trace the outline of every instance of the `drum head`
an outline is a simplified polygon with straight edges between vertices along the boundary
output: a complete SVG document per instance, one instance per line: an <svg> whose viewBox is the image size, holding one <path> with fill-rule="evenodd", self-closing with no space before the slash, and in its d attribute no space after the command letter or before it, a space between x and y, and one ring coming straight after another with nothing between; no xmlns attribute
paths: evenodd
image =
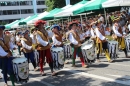
<svg viewBox="0 0 130 86"><path fill-rule="evenodd" d="M27 58L23 57L21 58L19 58L13 59L13 63L19 64L20 63L26 62L27 60Z"/></svg>
<svg viewBox="0 0 130 86"><path fill-rule="evenodd" d="M63 51L63 48L61 47L55 47L57 48L52 48L51 50L56 52Z"/></svg>

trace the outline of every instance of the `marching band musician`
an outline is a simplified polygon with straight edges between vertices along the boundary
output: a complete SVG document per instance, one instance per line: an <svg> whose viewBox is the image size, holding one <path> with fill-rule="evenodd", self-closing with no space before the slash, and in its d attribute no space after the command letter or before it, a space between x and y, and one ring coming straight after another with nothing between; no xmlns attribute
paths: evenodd
<svg viewBox="0 0 130 86"><path fill-rule="evenodd" d="M82 25L80 23L78 26L79 28L77 30L79 34L81 43L83 43L85 40L85 34L82 29Z"/></svg>
<svg viewBox="0 0 130 86"><path fill-rule="evenodd" d="M76 56L77 54L79 58L80 56L80 60L82 64L82 67L86 68L87 66L84 61L84 60L81 50L81 43L80 38L77 31L76 32L78 25L78 21L77 23L75 19L74 21L70 22L69 27L71 30L67 33L67 37L70 42L71 42L71 46L73 51L71 52L73 52L72 63L72 67L76 67L75 62Z"/></svg>
<svg viewBox="0 0 130 86"><path fill-rule="evenodd" d="M88 40L90 39L90 27L91 26L87 25L85 31L86 29L85 35L85 39Z"/></svg>
<svg viewBox="0 0 130 86"><path fill-rule="evenodd" d="M97 28L96 26L95 31L97 38L96 39L97 47L96 45L97 51L97 62L100 62L99 57L100 53L102 53L102 47L106 55L106 57L109 63L110 62L111 64L112 60L111 61L110 56L108 50L107 42L105 37L105 33L104 29L100 29L101 24L100 26L101 22L99 20L96 24Z"/></svg>
<svg viewBox="0 0 130 86"><path fill-rule="evenodd" d="M34 54L33 47L32 46L33 42L31 38L30 36L29 38L29 32L27 29L24 33L23 31L23 37L21 39L22 48L21 49L23 52L28 61L29 64L29 59L30 59L33 66L34 67L34 71L35 71L39 70L36 68L36 63L34 59Z"/></svg>
<svg viewBox="0 0 130 86"><path fill-rule="evenodd" d="M16 45L17 43L19 55L21 55L21 51L20 50L22 45L21 44L21 40L20 39L22 36L22 32L17 32L16 41Z"/></svg>
<svg viewBox="0 0 130 86"><path fill-rule="evenodd" d="M119 44L119 48L120 48L124 51L126 58L129 58L128 55L126 48L125 41L123 34L122 28L121 27L118 23L118 22L120 18L116 17L113 21L114 23L113 27L113 31L115 35L113 37L117 40Z"/></svg>
<svg viewBox="0 0 130 86"><path fill-rule="evenodd" d="M37 29L37 33L36 37L37 43L36 49L38 50L39 54L40 69L42 76L43 76L47 75L44 73L43 67L43 63L45 59L46 56L46 61L49 65L52 73L52 76L56 75L56 74L53 69L53 61L50 50L51 46L48 41L48 39L49 41L47 32L44 28L44 25L46 22L42 20L39 20L35 22L35 26Z"/></svg>
<svg viewBox="0 0 130 86"><path fill-rule="evenodd" d="M33 49L34 50L35 50L36 44L36 31L37 31L35 27L33 27L32 26L31 31L30 37L32 38L32 42L33 44L32 43Z"/></svg>
<svg viewBox="0 0 130 86"><path fill-rule="evenodd" d="M7 81L7 74L11 75L10 76L11 82L12 82L12 86L15 86L14 81L14 75L12 62L13 58L12 57L11 58L12 54L10 50L16 49L15 48L12 42L11 41L10 37L4 34L3 33L4 28L5 30L5 26L0 26L0 52L1 50L0 55L0 69L2 69L2 71L4 79L5 85L3 86L8 86Z"/></svg>
<svg viewBox="0 0 130 86"><path fill-rule="evenodd" d="M52 39L53 33L51 29L50 30L50 26L48 26L44 29L46 29L48 34L50 44L51 42L52 44Z"/></svg>
<svg viewBox="0 0 130 86"><path fill-rule="evenodd" d="M60 27L58 25L54 25L51 27L53 34L54 32L53 38L52 36L53 45L56 47L63 47L62 36L62 34L58 31L60 31Z"/></svg>

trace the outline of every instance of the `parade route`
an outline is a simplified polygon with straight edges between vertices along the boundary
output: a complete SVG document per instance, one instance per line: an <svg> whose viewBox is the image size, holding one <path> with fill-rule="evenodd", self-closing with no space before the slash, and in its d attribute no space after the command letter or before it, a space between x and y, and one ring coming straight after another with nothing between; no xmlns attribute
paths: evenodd
<svg viewBox="0 0 130 86"><path fill-rule="evenodd" d="M105 58L101 56L101 61L102 62L98 63L97 62L90 65L89 64L89 68L82 68L80 62L78 58L77 59L76 63L77 67L73 68L72 66L71 68L71 60L68 60L69 63L64 65L66 66L62 69L55 72L58 72L58 75L56 76L51 76L51 73L47 63L45 66L45 70L44 68L46 74L47 74L46 76L42 76L40 75L40 71L34 72L33 69L32 64L29 64L30 72L29 79L28 83L24 84L18 84L15 86L80 86L78 85L83 86L130 86L130 71L129 67L130 59L128 58L124 58L124 56L122 52L119 52L119 58L116 59L114 63L108 63L106 59L107 58ZM0 86L2 86L4 85L3 80L0 80ZM11 85L11 83L9 80L9 85Z"/></svg>

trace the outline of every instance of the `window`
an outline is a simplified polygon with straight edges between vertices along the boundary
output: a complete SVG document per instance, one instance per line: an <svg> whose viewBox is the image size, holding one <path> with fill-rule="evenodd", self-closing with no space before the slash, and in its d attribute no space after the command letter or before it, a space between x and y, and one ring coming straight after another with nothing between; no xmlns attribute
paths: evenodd
<svg viewBox="0 0 130 86"><path fill-rule="evenodd" d="M8 10L7 13L7 15L12 15L13 13L13 11L12 10Z"/></svg>
<svg viewBox="0 0 130 86"><path fill-rule="evenodd" d="M37 5L45 5L45 1L37 1Z"/></svg>
<svg viewBox="0 0 130 86"><path fill-rule="evenodd" d="M41 13L44 12L44 9L37 9L37 13Z"/></svg>
<svg viewBox="0 0 130 86"><path fill-rule="evenodd" d="M11 1L6 1L0 2L0 6L13 6L26 5L32 5L32 1L13 1L9 0Z"/></svg>

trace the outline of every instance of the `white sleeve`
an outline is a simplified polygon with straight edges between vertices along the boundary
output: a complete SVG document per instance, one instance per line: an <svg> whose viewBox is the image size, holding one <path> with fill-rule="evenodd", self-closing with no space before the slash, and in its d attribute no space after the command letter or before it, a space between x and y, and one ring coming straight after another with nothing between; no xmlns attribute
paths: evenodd
<svg viewBox="0 0 130 86"><path fill-rule="evenodd" d="M120 37L123 35L121 34L117 31L117 30L115 26L113 26L113 30L115 34L116 35Z"/></svg>
<svg viewBox="0 0 130 86"><path fill-rule="evenodd" d="M69 39L72 44L77 45L78 43L78 41L74 38L72 33L69 34Z"/></svg>
<svg viewBox="0 0 130 86"><path fill-rule="evenodd" d="M21 43L23 47L29 50L31 50L32 46L28 46L22 39L21 42Z"/></svg>
<svg viewBox="0 0 130 86"><path fill-rule="evenodd" d="M36 37L37 40L41 45L46 46L48 45L48 42L41 39L43 38L39 37L41 36L37 34Z"/></svg>
<svg viewBox="0 0 130 86"><path fill-rule="evenodd" d="M54 35L52 38L54 46L55 45L60 45L62 43L56 39Z"/></svg>
<svg viewBox="0 0 130 86"><path fill-rule="evenodd" d="M10 48L12 51L15 47L15 45L11 42L9 42Z"/></svg>
<svg viewBox="0 0 130 86"><path fill-rule="evenodd" d="M8 53L4 51L4 50L0 45L0 56L4 57L4 55L5 57Z"/></svg>
<svg viewBox="0 0 130 86"><path fill-rule="evenodd" d="M34 36L30 36L32 40L32 43L35 44L36 44L36 42L34 38Z"/></svg>

